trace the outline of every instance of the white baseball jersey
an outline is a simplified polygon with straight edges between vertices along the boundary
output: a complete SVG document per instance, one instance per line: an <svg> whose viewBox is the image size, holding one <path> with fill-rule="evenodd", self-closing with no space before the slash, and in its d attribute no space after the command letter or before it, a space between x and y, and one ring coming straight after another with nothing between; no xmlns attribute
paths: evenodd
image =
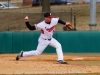
<svg viewBox="0 0 100 75"><path fill-rule="evenodd" d="M51 39L54 31L55 29L55 25L57 25L59 18L53 18L52 17L51 22L50 24L45 23L45 21L43 21L35 25L36 29L37 29L41 30L41 34L40 37L46 39Z"/></svg>
<svg viewBox="0 0 100 75"><path fill-rule="evenodd" d="M37 24L35 24L36 29L37 29L41 30L41 34L39 39L38 38L38 42L39 40L37 48L36 50L28 51L23 53L23 57L30 56L36 56L41 54L48 45L52 46L52 47L56 48L56 51L58 56L58 60L63 60L63 54L61 45L57 40L52 37L53 33L54 33L55 25L57 25L59 18L52 18L51 23L49 24L45 23L45 21L43 21ZM52 39L50 40L47 39ZM46 39L46 40L45 41L45 39Z"/></svg>

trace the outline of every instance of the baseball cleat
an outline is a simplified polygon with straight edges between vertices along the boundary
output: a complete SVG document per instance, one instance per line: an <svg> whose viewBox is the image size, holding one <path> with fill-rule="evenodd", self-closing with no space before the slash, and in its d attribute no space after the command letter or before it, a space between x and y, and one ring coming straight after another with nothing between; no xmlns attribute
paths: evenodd
<svg viewBox="0 0 100 75"><path fill-rule="evenodd" d="M59 60L58 59L57 64L69 64L63 60Z"/></svg>
<svg viewBox="0 0 100 75"><path fill-rule="evenodd" d="M23 58L23 51L22 51L17 55L16 60L19 60L22 56Z"/></svg>

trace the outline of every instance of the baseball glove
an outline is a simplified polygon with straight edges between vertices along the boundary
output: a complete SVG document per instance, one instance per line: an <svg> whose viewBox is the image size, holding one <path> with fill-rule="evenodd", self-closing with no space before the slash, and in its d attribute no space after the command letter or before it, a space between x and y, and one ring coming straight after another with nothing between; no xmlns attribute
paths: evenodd
<svg viewBox="0 0 100 75"><path fill-rule="evenodd" d="M71 23L63 27L63 30L66 31L72 31L76 30L72 24Z"/></svg>

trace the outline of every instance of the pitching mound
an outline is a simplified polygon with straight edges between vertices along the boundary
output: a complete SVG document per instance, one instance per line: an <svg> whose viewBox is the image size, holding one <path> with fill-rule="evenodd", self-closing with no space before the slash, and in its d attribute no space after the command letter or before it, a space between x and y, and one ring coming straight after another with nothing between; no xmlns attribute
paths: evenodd
<svg viewBox="0 0 100 75"><path fill-rule="evenodd" d="M0 74L59 74L74 73L96 73L100 72L100 57L98 56L86 56L74 55L64 54L64 60L68 62L70 64L58 64L56 63L57 55L55 54L43 54L39 56L26 57L22 58L18 61L15 60L15 59L17 55L15 54L0 54Z"/></svg>

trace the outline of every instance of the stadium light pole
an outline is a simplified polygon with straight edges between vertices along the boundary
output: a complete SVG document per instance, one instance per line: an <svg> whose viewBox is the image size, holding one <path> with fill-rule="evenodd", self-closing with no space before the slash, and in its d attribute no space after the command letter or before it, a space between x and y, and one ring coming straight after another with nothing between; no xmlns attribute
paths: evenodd
<svg viewBox="0 0 100 75"><path fill-rule="evenodd" d="M96 0L90 0L90 25L89 23L90 29L91 31L96 30L96 25L97 27L96 20Z"/></svg>

